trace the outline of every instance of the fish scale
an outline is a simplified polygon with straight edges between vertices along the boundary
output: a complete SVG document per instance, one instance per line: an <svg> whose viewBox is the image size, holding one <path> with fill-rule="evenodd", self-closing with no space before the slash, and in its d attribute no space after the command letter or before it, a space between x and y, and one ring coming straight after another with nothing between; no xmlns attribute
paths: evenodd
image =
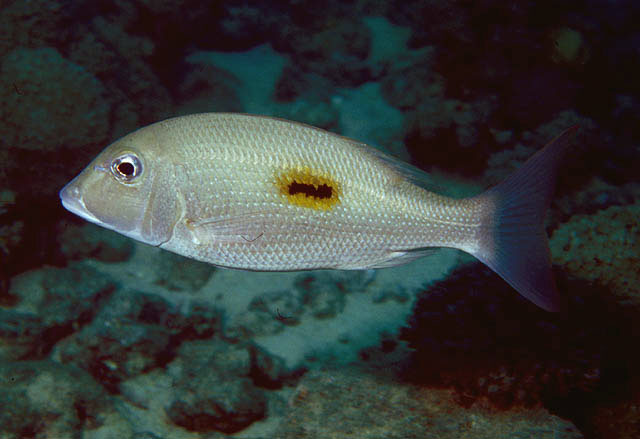
<svg viewBox="0 0 640 439"><path fill-rule="evenodd" d="M522 294L547 309L556 309L557 293L550 272L550 261L542 221L549 202L561 151L565 150L572 128L545 147L503 184L473 198L454 199L431 192L416 183L427 178L418 170L357 141L304 124L268 117L226 113L208 113L172 118L140 129L111 144L78 176L62 190L60 196L65 207L84 218L149 244L219 266L253 270L364 269L397 265L419 257L430 247L453 247L472 253L513 285Z"/></svg>
<svg viewBox="0 0 640 439"><path fill-rule="evenodd" d="M436 240L429 220L440 221L427 215L440 212L451 218L456 218L460 208L454 203L444 201L437 205L424 189L406 184L402 176L387 167L383 173L379 169L383 163L363 148L354 148L352 141L303 125L244 116L221 116L221 122L212 123L211 118L201 117L185 125L174 119L158 127L158 136L163 138L162 131L171 132L172 148L180 151L178 160L187 161L192 154L209 165L197 167L197 176L185 175L184 190L196 195L188 201L186 218L217 218L230 208L229 200L234 200L233 209L238 215L264 213L268 218L280 214L277 223L254 221L235 225L245 233L229 249L229 243L195 247L178 242L163 247L192 257L221 265L266 270L342 267L346 264L358 263L363 268L388 260L389 253L442 244ZM344 188L340 203L329 213L294 205L295 212L290 212L291 204L278 193L273 183L274 175L287 169L305 166L310 166L334 177ZM389 181L405 183L404 192L390 196ZM287 239L275 232L281 227L288 230ZM451 225L457 235L466 234L462 227ZM291 242L308 242L307 246L283 245ZM346 249L353 249L355 245L360 252L351 256ZM331 265L324 267L315 266L319 260ZM401 216L414 218L412 222L402 221ZM317 225L314 232L303 224ZM442 226L438 224L434 226L442 235ZM419 198L422 203L404 201ZM262 259L261 254L278 255ZM216 227L212 224L210 233L215 234ZM406 215L398 215L393 212L406 211ZM230 128L230 120L236 123Z"/></svg>

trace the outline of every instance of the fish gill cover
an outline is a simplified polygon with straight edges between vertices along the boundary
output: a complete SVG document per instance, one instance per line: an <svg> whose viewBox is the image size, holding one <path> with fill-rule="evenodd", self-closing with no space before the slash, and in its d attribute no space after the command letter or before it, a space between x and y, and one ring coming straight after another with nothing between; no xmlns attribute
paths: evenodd
<svg viewBox="0 0 640 439"><path fill-rule="evenodd" d="M0 437L223 437L238 431L246 437L499 437L639 437L637 406L640 400L636 341L639 334L638 172L640 132L640 41L637 30L640 7L634 0L581 2L481 1L324 2L321 9L306 2L204 1L77 2L8 0L0 5L0 310ZM447 249L407 266L369 272L251 273L223 270L155 250L73 218L58 204L57 191L108 143L144 125L172 116L205 111L229 111L268 114L312 124L377 146L430 171L453 194L470 195L502 180L553 136L577 123L581 128L560 172L558 187L547 222L556 277L569 305L566 313L548 315L517 297L498 277ZM314 171L291 179L285 195L322 203L339 198L340 183Z"/></svg>

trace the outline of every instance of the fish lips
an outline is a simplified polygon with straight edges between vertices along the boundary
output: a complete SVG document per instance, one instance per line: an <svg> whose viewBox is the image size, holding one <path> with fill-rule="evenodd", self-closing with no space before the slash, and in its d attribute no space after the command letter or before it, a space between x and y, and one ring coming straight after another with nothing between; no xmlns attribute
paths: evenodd
<svg viewBox="0 0 640 439"><path fill-rule="evenodd" d="M88 221L95 223L99 225L103 225L102 222L88 211L83 200L81 191L77 182L79 176L77 176L60 190L59 196L64 207L69 211Z"/></svg>

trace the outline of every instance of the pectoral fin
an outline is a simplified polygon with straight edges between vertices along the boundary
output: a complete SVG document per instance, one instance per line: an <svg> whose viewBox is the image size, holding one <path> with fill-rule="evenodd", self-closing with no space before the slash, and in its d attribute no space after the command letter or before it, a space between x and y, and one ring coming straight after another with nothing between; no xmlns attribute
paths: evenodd
<svg viewBox="0 0 640 439"><path fill-rule="evenodd" d="M266 221L262 221L261 215L257 213L244 213L246 214L233 215L222 217L202 219L198 220L186 219L185 222L186 227L190 230L194 243L203 244L214 242L242 243L255 242L261 239L265 235Z"/></svg>

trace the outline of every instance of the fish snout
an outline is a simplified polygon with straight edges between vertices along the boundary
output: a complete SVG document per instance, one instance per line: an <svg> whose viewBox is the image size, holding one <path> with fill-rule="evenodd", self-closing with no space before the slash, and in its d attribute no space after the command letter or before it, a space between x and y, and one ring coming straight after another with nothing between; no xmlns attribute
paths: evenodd
<svg viewBox="0 0 640 439"><path fill-rule="evenodd" d="M89 221L96 222L100 222L91 214L90 214L83 201L82 192L78 183L78 176L62 188L59 193L59 196L64 207L69 211Z"/></svg>

